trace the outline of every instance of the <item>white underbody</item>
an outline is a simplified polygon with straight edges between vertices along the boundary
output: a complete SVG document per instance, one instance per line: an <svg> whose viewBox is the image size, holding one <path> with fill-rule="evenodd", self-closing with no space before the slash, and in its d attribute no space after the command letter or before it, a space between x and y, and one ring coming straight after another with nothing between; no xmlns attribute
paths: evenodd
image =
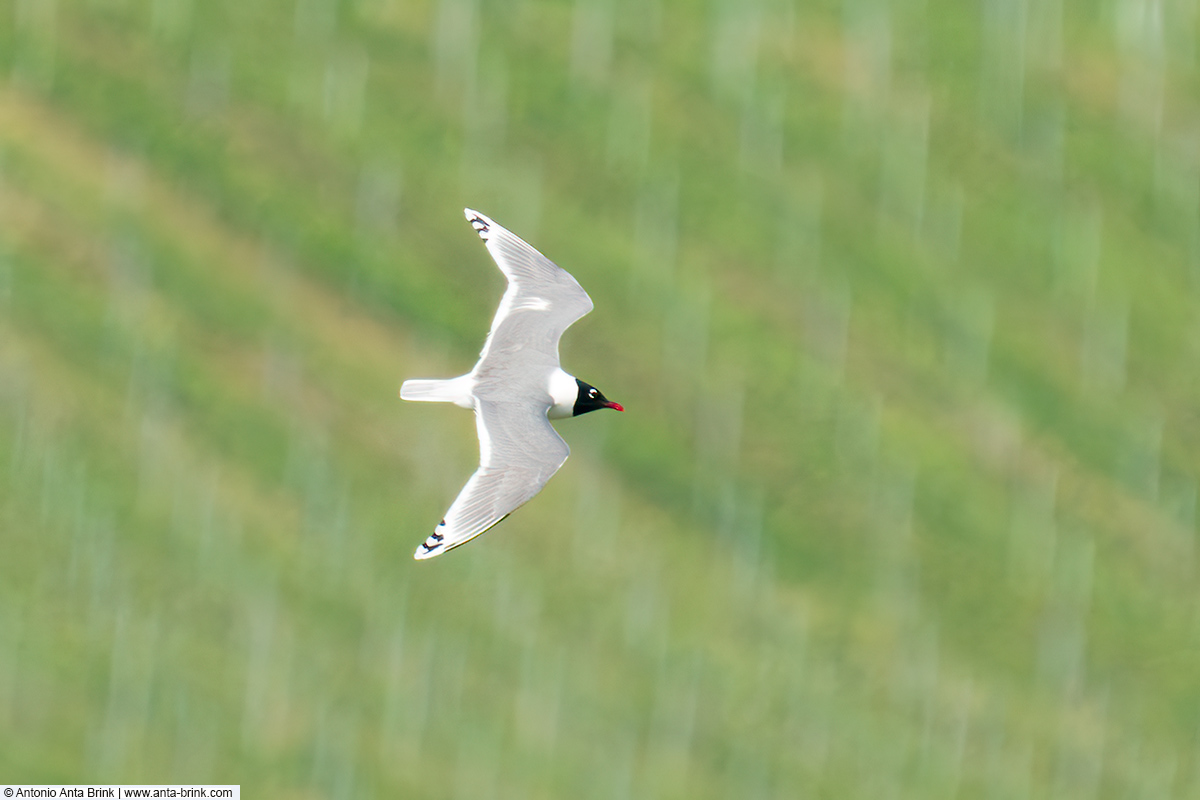
<svg viewBox="0 0 1200 800"><path fill-rule="evenodd" d="M467 409L474 409L476 404L476 379L473 372L455 378L440 380L407 380L401 388L401 397L406 400L436 402L449 402ZM559 368L550 374L547 390L550 406L546 415L552 419L559 419L573 416L574 408L578 395L578 385L575 378Z"/></svg>

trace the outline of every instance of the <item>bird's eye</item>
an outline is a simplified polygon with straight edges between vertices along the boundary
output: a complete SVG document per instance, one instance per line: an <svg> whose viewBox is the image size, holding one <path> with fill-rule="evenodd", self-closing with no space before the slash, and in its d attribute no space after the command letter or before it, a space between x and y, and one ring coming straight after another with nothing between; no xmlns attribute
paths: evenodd
<svg viewBox="0 0 1200 800"><path fill-rule="evenodd" d="M591 397L595 397L596 395L596 391L597 390L594 389L590 390L589 395Z"/></svg>

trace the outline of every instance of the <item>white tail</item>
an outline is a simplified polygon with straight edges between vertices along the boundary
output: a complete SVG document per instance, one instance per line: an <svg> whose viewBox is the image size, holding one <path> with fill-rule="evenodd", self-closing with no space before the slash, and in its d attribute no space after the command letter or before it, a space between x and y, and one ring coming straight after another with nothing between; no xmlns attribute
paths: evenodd
<svg viewBox="0 0 1200 800"><path fill-rule="evenodd" d="M404 381L400 390L400 396L403 400L425 402L450 402L466 408L474 408L474 399L471 392L471 383L469 374L450 379L415 379Z"/></svg>

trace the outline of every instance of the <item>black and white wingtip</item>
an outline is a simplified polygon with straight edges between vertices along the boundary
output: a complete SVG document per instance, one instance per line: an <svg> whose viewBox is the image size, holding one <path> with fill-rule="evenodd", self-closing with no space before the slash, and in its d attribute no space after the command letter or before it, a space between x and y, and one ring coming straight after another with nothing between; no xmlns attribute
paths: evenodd
<svg viewBox="0 0 1200 800"><path fill-rule="evenodd" d="M483 241L487 242L490 237L491 228L494 224L489 218L471 209L465 208L464 213L466 218Z"/></svg>
<svg viewBox="0 0 1200 800"><path fill-rule="evenodd" d="M415 550L414 557L417 560L424 560L435 556L445 551L444 544L445 537L443 533L445 526L444 518L432 534Z"/></svg>

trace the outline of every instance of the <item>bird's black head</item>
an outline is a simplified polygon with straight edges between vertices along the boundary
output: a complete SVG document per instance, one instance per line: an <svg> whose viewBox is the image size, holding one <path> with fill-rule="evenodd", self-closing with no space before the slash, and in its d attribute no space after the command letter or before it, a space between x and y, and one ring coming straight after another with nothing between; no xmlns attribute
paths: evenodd
<svg viewBox="0 0 1200 800"><path fill-rule="evenodd" d="M577 399L573 408L573 417L602 408L610 408L619 411L624 411L623 407L619 404L608 400L599 390L583 381L576 379L578 387Z"/></svg>

